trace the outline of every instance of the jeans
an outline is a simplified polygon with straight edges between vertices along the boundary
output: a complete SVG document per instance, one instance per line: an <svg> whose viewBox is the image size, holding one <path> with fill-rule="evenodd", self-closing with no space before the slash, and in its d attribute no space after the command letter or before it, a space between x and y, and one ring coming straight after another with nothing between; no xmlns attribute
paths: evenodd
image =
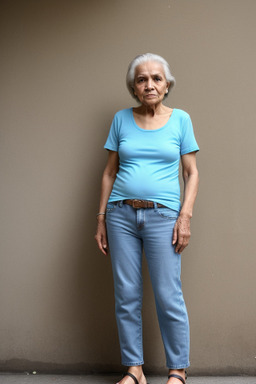
<svg viewBox="0 0 256 384"><path fill-rule="evenodd" d="M154 294L159 324L165 351L167 367L171 369L181 369L189 366L189 324L187 312L182 292L180 276L181 270L181 255L175 252L175 248L172 244L173 229L179 213L169 208L158 208L156 202L153 208L142 208L136 209L122 201L108 203L106 216L107 232L113 272L115 296L115 310L121 353L122 364L126 366L142 365L144 363L143 356L142 333L142 318L141 314L143 286L142 277L142 250L144 250Z"/></svg>

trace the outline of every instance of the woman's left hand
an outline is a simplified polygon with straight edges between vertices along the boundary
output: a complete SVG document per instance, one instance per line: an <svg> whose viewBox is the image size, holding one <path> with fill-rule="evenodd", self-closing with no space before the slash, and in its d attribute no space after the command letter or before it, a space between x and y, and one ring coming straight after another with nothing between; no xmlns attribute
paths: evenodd
<svg viewBox="0 0 256 384"><path fill-rule="evenodd" d="M172 245L176 244L175 250L177 253L181 253L187 246L189 242L191 234L190 229L190 216L180 215L177 220L174 227Z"/></svg>

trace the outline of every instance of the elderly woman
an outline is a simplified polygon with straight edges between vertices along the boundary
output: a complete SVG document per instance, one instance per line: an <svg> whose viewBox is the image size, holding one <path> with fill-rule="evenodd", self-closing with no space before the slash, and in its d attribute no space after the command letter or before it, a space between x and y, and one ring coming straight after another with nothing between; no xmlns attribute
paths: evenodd
<svg viewBox="0 0 256 384"><path fill-rule="evenodd" d="M154 293L158 319L166 356L166 364L169 370L167 384L185 383L185 370L189 365L189 322L181 287L181 253L188 244L190 236L190 222L198 188L198 172L196 164L196 153L199 149L195 139L190 115L181 109L167 107L162 103L175 83L168 64L161 56L148 53L136 57L130 64L127 73L127 86L131 94L141 104L137 107L121 110L115 114L105 146L108 151L108 160L103 175L97 229L95 237L99 248L105 255L110 251L113 273L115 293L115 308L121 352L122 364L129 367L119 384L147 384L143 371L142 320L141 314L142 300L142 250L144 249ZM184 199L182 207L180 201L179 168L180 159L184 184Z"/></svg>

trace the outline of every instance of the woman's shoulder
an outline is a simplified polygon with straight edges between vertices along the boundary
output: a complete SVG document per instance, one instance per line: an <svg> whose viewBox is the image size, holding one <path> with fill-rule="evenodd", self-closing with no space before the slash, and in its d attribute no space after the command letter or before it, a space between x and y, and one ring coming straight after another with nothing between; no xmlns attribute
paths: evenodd
<svg viewBox="0 0 256 384"><path fill-rule="evenodd" d="M174 108L176 115L178 115L180 118L185 119L190 118L190 117L189 113L184 110L178 108Z"/></svg>
<svg viewBox="0 0 256 384"><path fill-rule="evenodd" d="M118 110L114 115L112 122L112 126L113 126L119 131L125 127L130 121L132 114L132 108L125 108L127 109Z"/></svg>
<svg viewBox="0 0 256 384"><path fill-rule="evenodd" d="M126 117L131 114L132 108L127 108L119 110L115 113L115 115L114 116L118 118Z"/></svg>

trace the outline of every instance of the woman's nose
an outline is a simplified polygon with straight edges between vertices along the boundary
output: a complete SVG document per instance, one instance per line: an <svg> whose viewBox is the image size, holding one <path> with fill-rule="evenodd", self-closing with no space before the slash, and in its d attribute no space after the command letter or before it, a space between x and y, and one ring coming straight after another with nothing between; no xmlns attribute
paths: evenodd
<svg viewBox="0 0 256 384"><path fill-rule="evenodd" d="M153 84L151 79L149 79L146 84L146 89L150 90L151 89L153 88Z"/></svg>

